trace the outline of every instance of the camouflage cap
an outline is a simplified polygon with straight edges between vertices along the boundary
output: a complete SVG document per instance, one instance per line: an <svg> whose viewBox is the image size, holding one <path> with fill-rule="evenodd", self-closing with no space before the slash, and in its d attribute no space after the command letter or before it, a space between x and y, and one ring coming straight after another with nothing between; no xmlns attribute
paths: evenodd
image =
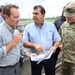
<svg viewBox="0 0 75 75"><path fill-rule="evenodd" d="M71 3L67 5L64 10L64 16L70 17L75 16L75 3Z"/></svg>

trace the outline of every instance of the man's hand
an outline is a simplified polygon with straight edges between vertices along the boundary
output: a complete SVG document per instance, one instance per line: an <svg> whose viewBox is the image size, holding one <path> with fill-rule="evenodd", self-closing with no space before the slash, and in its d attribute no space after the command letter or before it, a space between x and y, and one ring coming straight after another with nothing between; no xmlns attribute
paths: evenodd
<svg viewBox="0 0 75 75"><path fill-rule="evenodd" d="M59 47L61 50L62 52L63 50L63 45L61 45L63 44L59 45Z"/></svg>
<svg viewBox="0 0 75 75"><path fill-rule="evenodd" d="M22 34L20 33L19 33L15 35L13 39L13 42L16 44L20 42L21 42L22 38Z"/></svg>
<svg viewBox="0 0 75 75"><path fill-rule="evenodd" d="M28 50L27 53L26 51L24 55L29 57L31 57L29 58L34 57L38 55L35 53L30 53Z"/></svg>
<svg viewBox="0 0 75 75"><path fill-rule="evenodd" d="M29 58L34 57L38 55L35 53L30 53L29 57L31 57Z"/></svg>
<svg viewBox="0 0 75 75"><path fill-rule="evenodd" d="M56 51L56 47L54 46L53 45L50 49L50 50L54 50L54 54Z"/></svg>
<svg viewBox="0 0 75 75"><path fill-rule="evenodd" d="M45 52L45 50L43 46L39 44L34 44L34 48L38 51L42 51Z"/></svg>
<svg viewBox="0 0 75 75"><path fill-rule="evenodd" d="M7 53L11 51L14 46L18 43L21 42L22 38L22 37L21 33L17 33L19 34L16 34L11 42L10 42L6 45L7 51Z"/></svg>

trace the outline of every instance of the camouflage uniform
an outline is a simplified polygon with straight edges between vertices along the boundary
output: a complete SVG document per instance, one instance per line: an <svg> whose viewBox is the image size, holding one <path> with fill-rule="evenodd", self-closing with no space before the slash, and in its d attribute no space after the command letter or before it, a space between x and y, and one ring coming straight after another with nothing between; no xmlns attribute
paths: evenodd
<svg viewBox="0 0 75 75"><path fill-rule="evenodd" d="M62 62L62 74L65 75L75 75L75 23L70 25L71 24L69 24L66 22L64 22L61 27L60 30L62 41L63 45L63 49Z"/></svg>

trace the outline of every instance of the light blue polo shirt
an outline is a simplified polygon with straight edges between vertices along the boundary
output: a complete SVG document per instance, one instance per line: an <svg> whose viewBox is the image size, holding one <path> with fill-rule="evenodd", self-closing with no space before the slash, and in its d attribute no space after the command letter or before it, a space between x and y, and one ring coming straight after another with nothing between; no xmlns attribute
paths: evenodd
<svg viewBox="0 0 75 75"><path fill-rule="evenodd" d="M57 41L61 41L60 35L58 33L56 28L54 24L49 22L44 22L42 28L39 28L34 22L32 23L31 23L25 27L25 29L23 33L23 43L27 42L31 42L41 44L43 47L44 45L45 50L49 50L50 48L53 44L53 42ZM33 48L31 48L31 52L37 52L35 53L39 54L43 52L38 52Z"/></svg>

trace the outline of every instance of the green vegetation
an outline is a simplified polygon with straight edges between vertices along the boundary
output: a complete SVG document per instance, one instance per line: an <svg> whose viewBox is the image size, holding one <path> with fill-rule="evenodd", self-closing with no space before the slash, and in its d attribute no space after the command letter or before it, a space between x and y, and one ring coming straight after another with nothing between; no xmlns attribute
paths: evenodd
<svg viewBox="0 0 75 75"><path fill-rule="evenodd" d="M19 19L22 21L28 22L32 22L34 20L30 19Z"/></svg>
<svg viewBox="0 0 75 75"><path fill-rule="evenodd" d="M54 22L56 18L57 18L59 17L54 18L56 17L51 17L53 18L45 18L45 21L52 22ZM22 21L28 22L32 22L34 20L30 19L19 19Z"/></svg>
<svg viewBox="0 0 75 75"><path fill-rule="evenodd" d="M45 21L52 22L56 21L55 20L55 18L45 18Z"/></svg>

